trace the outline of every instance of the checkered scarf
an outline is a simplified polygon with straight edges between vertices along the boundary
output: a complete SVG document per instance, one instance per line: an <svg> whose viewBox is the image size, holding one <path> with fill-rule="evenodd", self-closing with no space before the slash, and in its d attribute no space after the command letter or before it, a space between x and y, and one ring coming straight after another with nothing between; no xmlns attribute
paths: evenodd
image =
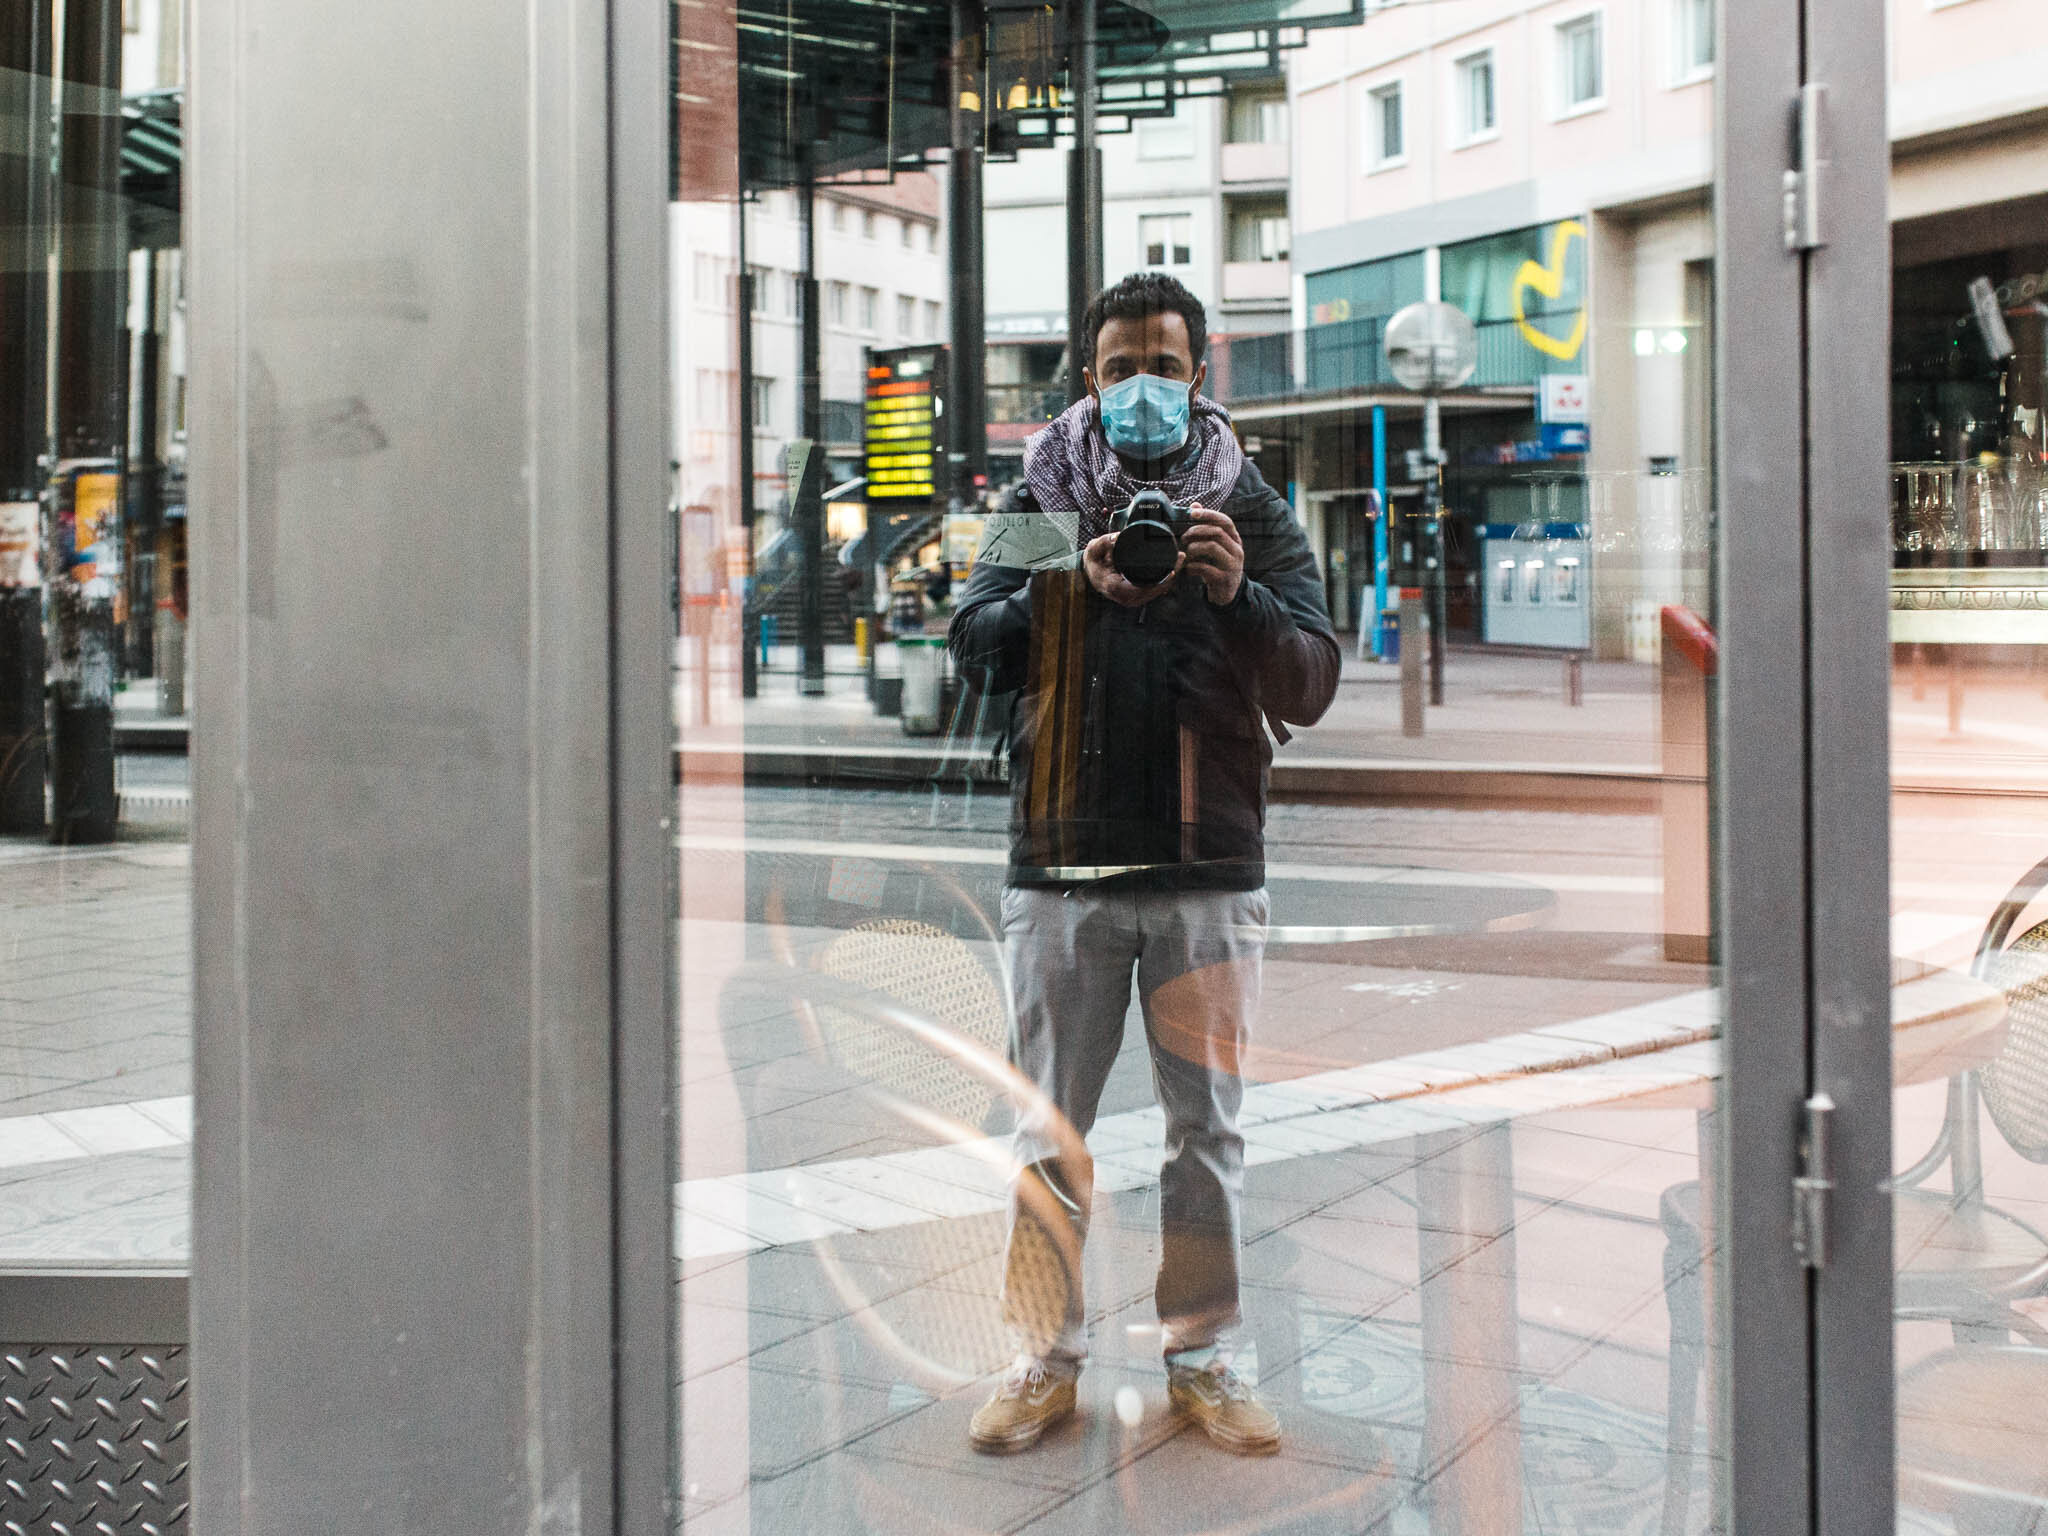
<svg viewBox="0 0 2048 1536"><path fill-rule="evenodd" d="M1084 397L1027 442L1024 476L1039 506L1080 548L1107 530L1110 513L1121 509L1139 489L1159 488L1179 504L1195 502L1220 511L1243 470L1245 459L1226 410L1200 394L1193 401L1189 428L1199 447L1193 455L1184 454L1175 472L1158 481L1142 480L1130 474L1099 428L1099 408L1093 396Z"/></svg>

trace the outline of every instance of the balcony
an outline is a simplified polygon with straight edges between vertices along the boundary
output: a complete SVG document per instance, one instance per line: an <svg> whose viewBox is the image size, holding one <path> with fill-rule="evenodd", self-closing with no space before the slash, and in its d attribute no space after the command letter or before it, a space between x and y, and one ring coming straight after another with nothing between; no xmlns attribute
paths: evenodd
<svg viewBox="0 0 2048 1536"><path fill-rule="evenodd" d="M1227 143L1222 146L1220 176L1223 184L1287 181L1290 171L1288 143L1247 142L1243 143Z"/></svg>
<svg viewBox="0 0 2048 1536"><path fill-rule="evenodd" d="M1220 338L1212 348L1212 392L1226 405L1305 394L1401 390L1387 365L1383 345L1385 319L1371 317L1286 332ZM1512 320L1485 322L1478 326L1478 362L1469 389L1532 387L1541 373L1562 370L1531 348ZM1294 342L1299 334L1303 375L1297 378ZM1284 266L1248 263L1244 266Z"/></svg>
<svg viewBox="0 0 2048 1536"><path fill-rule="evenodd" d="M1063 385L1057 382L988 384L985 388L987 438L990 443L1020 443L1064 410L1068 402Z"/></svg>
<svg viewBox="0 0 2048 1536"><path fill-rule="evenodd" d="M1271 261L1227 261L1222 268L1222 297L1225 302L1262 301L1286 302L1290 295L1291 262L1284 260Z"/></svg>

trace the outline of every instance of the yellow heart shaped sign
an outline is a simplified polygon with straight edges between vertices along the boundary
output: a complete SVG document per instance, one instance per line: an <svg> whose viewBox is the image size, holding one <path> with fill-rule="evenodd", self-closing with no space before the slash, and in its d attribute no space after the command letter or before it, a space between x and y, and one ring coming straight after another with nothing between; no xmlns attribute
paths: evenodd
<svg viewBox="0 0 2048 1536"><path fill-rule="evenodd" d="M1563 290L1565 263L1571 240L1575 237L1583 239L1587 231L1578 220L1564 220L1554 229L1548 266L1527 259L1517 272L1512 299L1513 315L1520 333L1531 346L1551 357L1566 360L1576 357L1583 344L1587 327L1587 315L1582 303L1573 327L1565 337L1559 338L1530 323L1525 313L1524 289L1532 289L1547 298L1557 298Z"/></svg>

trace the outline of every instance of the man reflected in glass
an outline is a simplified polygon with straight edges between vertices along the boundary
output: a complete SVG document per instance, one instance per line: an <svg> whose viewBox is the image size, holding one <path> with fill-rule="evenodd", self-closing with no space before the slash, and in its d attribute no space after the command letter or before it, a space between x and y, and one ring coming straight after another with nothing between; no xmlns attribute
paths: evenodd
<svg viewBox="0 0 2048 1536"><path fill-rule="evenodd" d="M1078 339L1088 393L1029 443L1024 476L991 518L949 631L958 667L984 691L1018 693L1010 727L1011 847L1001 910L1014 1016L1013 1063L1037 1094L1020 1112L1002 1307L1016 1358L970 1427L973 1446L990 1454L1025 1450L1074 1411L1087 1344L1079 1259L1092 1199L1093 1163L1083 1144L1122 1040L1134 976L1165 1130L1159 1182L1162 1258L1155 1287L1172 1406L1230 1452L1276 1451L1281 1427L1240 1369L1241 1073L1257 1010L1267 919L1263 835L1272 739L1321 718L1336 690L1340 661L1313 552L1287 504L1245 457L1226 411L1203 395L1207 333L1204 306L1174 278L1151 272L1130 275L1095 298Z"/></svg>

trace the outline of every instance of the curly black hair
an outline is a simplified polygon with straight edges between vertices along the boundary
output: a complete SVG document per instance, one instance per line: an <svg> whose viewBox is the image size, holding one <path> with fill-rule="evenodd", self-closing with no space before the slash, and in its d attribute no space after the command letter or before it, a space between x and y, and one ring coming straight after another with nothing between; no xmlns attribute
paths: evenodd
<svg viewBox="0 0 2048 1536"><path fill-rule="evenodd" d="M1096 343L1103 326L1112 319L1138 320L1170 310L1179 313L1186 323L1191 349L1191 366L1199 366L1206 353L1207 327L1205 306L1180 282L1165 273L1154 271L1133 272L1099 294L1088 307L1083 322L1084 342L1083 365L1093 367Z"/></svg>

